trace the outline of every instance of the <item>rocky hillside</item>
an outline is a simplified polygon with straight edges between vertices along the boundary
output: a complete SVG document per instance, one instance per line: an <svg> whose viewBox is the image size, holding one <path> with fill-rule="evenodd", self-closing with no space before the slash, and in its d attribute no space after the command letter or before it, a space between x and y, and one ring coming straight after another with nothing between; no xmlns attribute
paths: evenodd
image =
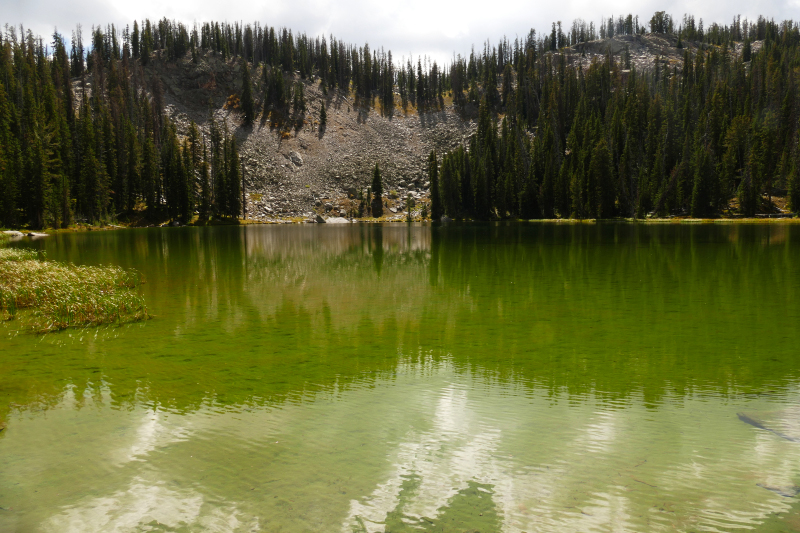
<svg viewBox="0 0 800 533"><path fill-rule="evenodd" d="M352 96L332 89L324 96L318 80L294 78L304 84L307 110L302 128L287 131L272 127L261 115L253 126L244 127L240 111L224 108L228 97L242 91L238 64L210 56L195 63L190 60L171 62L152 61L144 75L161 82L168 115L178 125L179 131L186 132L192 119L208 134L209 105L217 120L226 122L228 128L238 139L246 186L248 219L267 220L307 217L314 212L344 215L357 191L369 186L376 162L381 167L386 194L398 197L396 211L409 193L416 199L424 198L429 187L425 170L427 158L433 148L439 152L451 149L469 136L475 129L475 122L461 119L448 104L443 111L420 115L410 107L406 113L398 104L393 116L382 116L379 108L355 108ZM327 112L327 126L321 131L319 125L320 109L324 101ZM259 87L259 72L253 72L253 82ZM256 95L257 104L264 95Z"/></svg>
<svg viewBox="0 0 800 533"><path fill-rule="evenodd" d="M569 64L575 64L579 62L585 67L589 65L592 60L601 60L610 52L622 65L626 65L626 54L629 58L630 66L634 67L641 72L649 70L655 65L681 68L685 51L696 52L699 48L708 49L711 45L687 41L680 43L677 36L672 34L637 34L635 35L619 35L612 38L581 43L565 50L569 55ZM743 43L736 43L730 52L741 55ZM757 52L762 45L762 41L755 41L752 45L753 53Z"/></svg>
<svg viewBox="0 0 800 533"><path fill-rule="evenodd" d="M403 200L409 193L417 199L425 198L429 187L425 170L426 160L431 150L447 151L465 140L475 129L475 121L461 118L448 100L443 111L419 115L414 108L403 110L398 104L392 116L382 114L379 107L355 108L352 95L334 89L323 95L318 79L294 79L303 83L308 110L301 128L287 131L272 127L261 115L253 126L243 127L241 111L224 107L230 95L241 94L242 85L239 64L210 54L194 62L190 58L169 62L154 58L144 72L150 84L161 83L168 114L182 132L186 132L192 119L207 133L210 109L237 137L244 166L248 220L271 220L307 217L315 213L348 215L354 204L350 200L370 183L373 168L377 162L383 173L385 191L390 195L389 218L402 211ZM563 50L570 64L580 63L586 66L595 59L600 60L610 52L621 65L629 64L640 71L650 70L655 64L681 67L684 49L697 50L698 44L685 42L678 48L677 36L649 34L617 37L580 44ZM327 111L327 128L319 130L320 107L324 101ZM260 69L254 69L252 81L256 87L262 87ZM258 108L264 94L255 94Z"/></svg>

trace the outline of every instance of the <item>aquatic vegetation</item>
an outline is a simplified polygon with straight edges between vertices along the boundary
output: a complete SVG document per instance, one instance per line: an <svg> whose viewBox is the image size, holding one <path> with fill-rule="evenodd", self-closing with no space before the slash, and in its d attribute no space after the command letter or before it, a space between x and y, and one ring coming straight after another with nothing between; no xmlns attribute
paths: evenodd
<svg viewBox="0 0 800 533"><path fill-rule="evenodd" d="M8 248L0 248L0 314L4 320L19 319L24 325L38 332L56 331L72 327L83 327L143 320L149 317L145 303L138 289L144 281L138 272L113 266L83 266L46 260L43 254L35 250Z"/></svg>

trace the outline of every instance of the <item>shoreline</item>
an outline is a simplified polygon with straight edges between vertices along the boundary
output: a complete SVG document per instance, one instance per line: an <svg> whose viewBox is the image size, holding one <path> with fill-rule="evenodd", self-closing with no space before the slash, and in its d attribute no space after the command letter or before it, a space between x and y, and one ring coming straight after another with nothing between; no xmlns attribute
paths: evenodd
<svg viewBox="0 0 800 533"><path fill-rule="evenodd" d="M15 241L25 238L38 239L57 234L130 229L188 227L237 226L260 225L304 224L355 224L398 223L437 224L460 223L503 223L566 224L608 224L615 223L657 225L721 225L800 224L800 216L784 216L744 217L693 218L685 217L635 219L633 218L585 219L570 218L542 219L500 219L484 220L462 219L437 221L415 218L411 220L401 216L374 218L368 217L358 218L330 217L323 223L304 217L277 218L268 220L239 219L238 221L215 221L208 223L171 224L171 223L144 225L112 224L95 226L81 225L71 226L67 228L51 228L34 231L23 229L0 229L0 243Z"/></svg>

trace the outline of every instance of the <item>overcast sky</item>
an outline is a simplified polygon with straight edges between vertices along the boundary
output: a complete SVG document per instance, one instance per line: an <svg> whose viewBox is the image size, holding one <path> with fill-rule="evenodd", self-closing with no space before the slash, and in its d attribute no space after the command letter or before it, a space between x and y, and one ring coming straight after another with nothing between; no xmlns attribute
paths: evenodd
<svg viewBox="0 0 800 533"><path fill-rule="evenodd" d="M567 27L575 17L598 23L602 17L629 13L638 14L643 24L656 10L665 10L679 20L687 12L708 22L729 23L736 14L752 19L761 14L777 20L800 19L800 0L728 0L677 0L667 3L650 0L571 0L566 2L527 0L478 1L408 0L380 2L365 0L107 0L0 0L1 23L21 24L44 36L50 36L55 26L67 38L77 23L83 24L85 41L92 25L114 23L122 27L134 20L169 18L189 23L213 20L254 22L279 27L283 26L312 35L333 35L350 43L361 44L368 42L373 49L381 46L392 51L394 57L428 55L440 61L450 58L455 53L467 54L473 43L477 48L488 38L493 44L504 35L508 37L523 36L533 27L538 32L548 31L552 21L561 20Z"/></svg>

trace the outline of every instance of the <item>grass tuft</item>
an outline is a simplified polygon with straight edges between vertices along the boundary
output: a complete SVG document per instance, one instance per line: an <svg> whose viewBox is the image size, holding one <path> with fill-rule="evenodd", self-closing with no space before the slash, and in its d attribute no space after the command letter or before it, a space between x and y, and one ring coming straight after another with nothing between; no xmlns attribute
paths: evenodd
<svg viewBox="0 0 800 533"><path fill-rule="evenodd" d="M111 266L83 266L46 260L43 253L28 249L0 248L0 317L4 320L19 319L38 333L62 330L71 327L84 327L144 320L149 318L144 300L137 290L144 281L138 272Z"/></svg>

